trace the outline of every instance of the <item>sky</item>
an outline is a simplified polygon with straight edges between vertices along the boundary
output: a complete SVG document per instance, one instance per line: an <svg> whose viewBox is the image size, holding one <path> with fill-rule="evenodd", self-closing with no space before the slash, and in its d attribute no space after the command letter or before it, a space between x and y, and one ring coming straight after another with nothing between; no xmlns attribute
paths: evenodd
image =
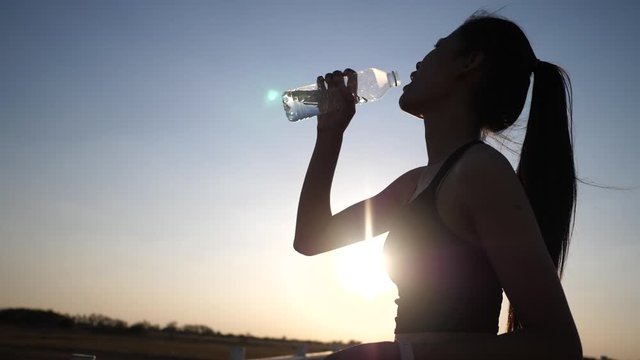
<svg viewBox="0 0 640 360"><path fill-rule="evenodd" d="M14 1L0 0L0 307L42 308L70 314L99 313L131 322L203 324L222 332L305 339L377 341L393 339L396 290L386 276L381 252L384 236L314 257L300 256L292 247L298 197L315 139L315 119L289 123L276 93L313 82L318 75L343 68L398 70L402 82L438 39L449 34L476 10L497 11L522 26L539 58L566 68L573 82L574 148L578 178L614 189L579 184L575 229L562 283L581 337L585 355L640 360L640 311L639 262L640 176L637 114L640 46L638 41L640 5L633 1L388 1ZM334 212L377 193L399 175L428 162L422 123L397 108L401 89L393 89L381 101L361 106L345 136L331 196ZM515 165L518 157L489 139ZM509 135L521 141L521 132ZM521 120L526 123L527 104Z"/></svg>

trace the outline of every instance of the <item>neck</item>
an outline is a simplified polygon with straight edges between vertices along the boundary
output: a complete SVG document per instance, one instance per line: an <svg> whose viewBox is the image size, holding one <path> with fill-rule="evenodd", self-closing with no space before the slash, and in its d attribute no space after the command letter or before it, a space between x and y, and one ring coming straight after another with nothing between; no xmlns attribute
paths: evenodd
<svg viewBox="0 0 640 360"><path fill-rule="evenodd" d="M480 140L480 130L474 127L475 118L465 111L460 111L457 113L439 114L430 114L424 117L425 131L425 137L427 148L429 165L437 164L443 162L456 149L465 144L475 140Z"/></svg>

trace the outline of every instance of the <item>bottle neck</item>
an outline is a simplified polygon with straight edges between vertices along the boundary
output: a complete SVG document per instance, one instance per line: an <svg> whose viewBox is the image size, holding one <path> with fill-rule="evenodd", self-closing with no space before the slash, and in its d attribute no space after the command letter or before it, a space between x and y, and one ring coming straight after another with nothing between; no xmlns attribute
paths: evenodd
<svg viewBox="0 0 640 360"><path fill-rule="evenodd" d="M396 87L400 85L401 83L397 72L396 71L392 71L387 73L388 83L390 86L391 87Z"/></svg>

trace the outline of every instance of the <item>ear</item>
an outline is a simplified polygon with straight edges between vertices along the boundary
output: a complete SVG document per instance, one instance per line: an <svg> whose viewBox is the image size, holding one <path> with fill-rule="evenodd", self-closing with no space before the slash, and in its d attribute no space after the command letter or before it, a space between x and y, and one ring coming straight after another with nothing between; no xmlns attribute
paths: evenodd
<svg viewBox="0 0 640 360"><path fill-rule="evenodd" d="M460 58L459 75L464 75L474 71L479 70L484 59L484 54L479 51L472 51L467 54L461 56Z"/></svg>

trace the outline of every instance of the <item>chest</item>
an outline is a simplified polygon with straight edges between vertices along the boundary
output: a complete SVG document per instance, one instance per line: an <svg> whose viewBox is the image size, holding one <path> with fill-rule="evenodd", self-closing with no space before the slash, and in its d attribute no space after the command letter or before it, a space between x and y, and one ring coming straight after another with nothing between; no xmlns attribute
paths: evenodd
<svg viewBox="0 0 640 360"><path fill-rule="evenodd" d="M468 284L482 266L478 266L483 258L481 249L474 244L468 243L473 239L465 239L456 233L465 233L454 227L455 221L459 219L460 215L451 215L455 220L449 223L438 212L432 189L428 187L427 192L421 194L411 203L407 204L395 219L384 245L384 251L387 257L387 269L391 279L405 295L426 288L430 289L442 296L468 288Z"/></svg>
<svg viewBox="0 0 640 360"><path fill-rule="evenodd" d="M420 173L420 175L415 181L415 190L408 201L410 202L414 200L425 191L432 190L434 193L434 214L440 222L444 229L456 237L468 241L473 241L476 237L469 216L465 213L463 203L464 199L459 196L459 186L462 186L455 167L450 170L447 175L441 180L439 184L433 184L433 189L428 189L442 164L432 166L425 166Z"/></svg>

